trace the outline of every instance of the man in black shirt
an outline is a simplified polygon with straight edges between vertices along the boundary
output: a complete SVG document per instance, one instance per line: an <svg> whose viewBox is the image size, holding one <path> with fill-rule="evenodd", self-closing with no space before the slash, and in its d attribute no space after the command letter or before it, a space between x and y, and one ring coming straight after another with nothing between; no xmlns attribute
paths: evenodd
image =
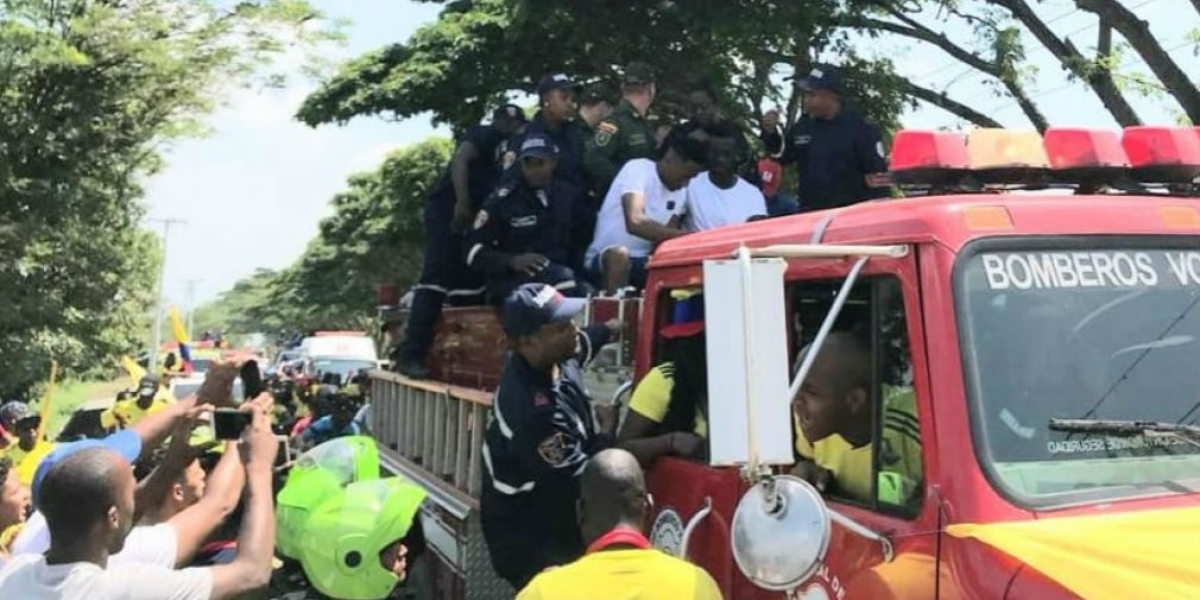
<svg viewBox="0 0 1200 600"><path fill-rule="evenodd" d="M839 75L830 67L818 66L812 70L803 83L805 115L784 135L785 150L780 162L785 166L795 164L797 169L799 201L802 212L845 206L872 199L888 197L886 153L878 129L864 120L862 116L842 106L842 87Z"/></svg>
<svg viewBox="0 0 1200 600"><path fill-rule="evenodd" d="M531 133L526 136L521 147L516 177L509 177L487 200L477 215L473 230L468 238L466 264L486 275L489 301L501 303L514 288L523 283L536 282L546 283L570 296L583 295L584 290L577 283L575 271L590 238L588 210L583 188L571 184L555 169L561 154L552 140L543 134Z"/></svg>
<svg viewBox="0 0 1200 600"><path fill-rule="evenodd" d="M458 146L444 175L427 199L424 216L426 233L423 268L419 283L415 288L404 340L398 350L398 368L403 375L420 379L430 376L425 361L444 302L448 300L453 304L464 305L482 302L483 288L481 277L467 268L463 260L464 237L475 217L475 212L499 182L501 161L506 139L519 133L527 123L523 111L515 105L505 105L494 111L491 125L472 127Z"/></svg>
<svg viewBox="0 0 1200 600"><path fill-rule="evenodd" d="M579 331L571 320L586 306L586 299L566 298L551 286L533 283L519 286L504 302L501 319L512 351L493 401L482 452L484 465L481 499L481 523L494 571L519 590L544 568L569 563L585 552L575 512L579 493L578 479L590 457L611 445L616 422L614 411L597 409L596 420L584 385L582 368L617 331L617 321Z"/></svg>

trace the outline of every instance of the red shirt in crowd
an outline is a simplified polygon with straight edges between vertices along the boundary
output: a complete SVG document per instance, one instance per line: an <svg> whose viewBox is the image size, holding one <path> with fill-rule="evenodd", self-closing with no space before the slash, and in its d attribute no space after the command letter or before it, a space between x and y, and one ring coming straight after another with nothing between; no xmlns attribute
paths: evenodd
<svg viewBox="0 0 1200 600"><path fill-rule="evenodd" d="M762 184L762 192L765 198L771 198L775 196L779 188L783 174L782 166L776 159L769 157L764 157L758 161L758 169Z"/></svg>

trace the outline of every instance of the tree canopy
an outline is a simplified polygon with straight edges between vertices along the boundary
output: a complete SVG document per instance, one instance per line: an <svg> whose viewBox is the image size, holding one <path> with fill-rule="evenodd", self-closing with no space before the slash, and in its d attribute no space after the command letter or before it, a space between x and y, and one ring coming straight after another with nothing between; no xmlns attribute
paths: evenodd
<svg viewBox="0 0 1200 600"><path fill-rule="evenodd" d="M330 30L312 25L319 17L305 1L285 0L244 1L225 11L211 0L145 0L140 2L5 0L0 3L0 295L0 392L17 393L45 377L52 359L58 361L65 376L114 365L116 356L137 351L149 330L149 315L160 258L156 237L138 226L144 214L142 180L161 169L160 149L165 142L202 131L203 120L231 84L246 83L288 40L304 44L329 37Z"/></svg>

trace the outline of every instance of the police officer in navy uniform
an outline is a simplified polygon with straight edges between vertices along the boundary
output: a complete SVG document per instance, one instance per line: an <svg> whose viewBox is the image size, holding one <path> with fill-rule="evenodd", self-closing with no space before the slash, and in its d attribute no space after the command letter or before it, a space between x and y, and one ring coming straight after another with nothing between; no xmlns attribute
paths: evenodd
<svg viewBox="0 0 1200 600"><path fill-rule="evenodd" d="M500 316L512 351L494 397L482 452L484 465L481 501L481 524L495 573L520 590L544 568L569 563L585 552L575 512L579 491L577 479L591 456L611 445L617 420L611 407L596 407L596 418L584 385L582 368L617 331L616 321L579 331L571 320L583 310L587 300L566 297L549 285L533 283L521 285L504 301Z"/></svg>
<svg viewBox="0 0 1200 600"><path fill-rule="evenodd" d="M501 303L514 288L523 283L538 282L549 284L567 295L584 295L585 290L578 284L573 266L581 262L587 239L589 222L583 189L570 183L559 175L556 167L561 154L550 137L532 132L523 140L517 169L519 177L509 178L486 201L476 217L473 230L468 239L466 261L469 266L484 273L487 279L489 301Z"/></svg>
<svg viewBox="0 0 1200 600"><path fill-rule="evenodd" d="M587 128L576 120L577 110L575 95L575 84L566 74L556 73L543 78L537 88L540 105L539 110L531 120L526 130L526 136L537 134L550 138L558 150L555 173L556 177L584 190L588 189L586 172L583 166L583 157L586 140L583 131Z"/></svg>
<svg viewBox="0 0 1200 600"><path fill-rule="evenodd" d="M495 111L490 125L472 127L458 146L444 174L427 199L424 215L425 238L424 263L418 285L413 289L413 298L404 340L398 350L397 365L402 374L415 378L428 378L429 370L425 363L444 301L460 305L478 303L483 300L483 282L478 274L467 267L463 260L465 236L469 231L477 209L497 185L505 140L523 130L526 120L523 111L515 105L505 105Z"/></svg>
<svg viewBox="0 0 1200 600"><path fill-rule="evenodd" d="M860 115L842 106L842 83L838 74L831 66L814 67L803 83L805 115L785 134L785 150L780 162L785 166L793 164L797 167L799 201L802 212L845 206L868 200L889 196L886 155L879 130Z"/></svg>

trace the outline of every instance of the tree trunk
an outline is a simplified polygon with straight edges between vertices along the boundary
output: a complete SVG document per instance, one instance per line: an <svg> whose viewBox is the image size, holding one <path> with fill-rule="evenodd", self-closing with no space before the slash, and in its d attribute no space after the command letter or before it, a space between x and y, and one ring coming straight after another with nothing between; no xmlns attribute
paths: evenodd
<svg viewBox="0 0 1200 600"><path fill-rule="evenodd" d="M1102 24L1110 26L1122 35L1131 46L1141 57L1166 90L1179 104L1193 123L1200 123L1200 90L1165 50L1150 30L1148 23L1120 3L1113 0L1074 0L1079 9L1095 14L1100 20ZM1192 0L1193 4L1200 8L1200 0Z"/></svg>
<svg viewBox="0 0 1200 600"><path fill-rule="evenodd" d="M1059 38L1028 4L1025 0L991 0L992 4L1005 8L1027 28L1055 57L1065 69L1085 80L1120 126L1125 127L1141 125L1142 121L1133 108L1125 98L1109 73L1097 70L1089 72L1083 68L1088 61L1069 40Z"/></svg>
<svg viewBox="0 0 1200 600"><path fill-rule="evenodd" d="M901 84L907 93L912 96L942 109L954 115L980 127L991 128L1002 128L1001 124L992 118L966 105L949 98L944 94L915 84L907 80L902 80Z"/></svg>

